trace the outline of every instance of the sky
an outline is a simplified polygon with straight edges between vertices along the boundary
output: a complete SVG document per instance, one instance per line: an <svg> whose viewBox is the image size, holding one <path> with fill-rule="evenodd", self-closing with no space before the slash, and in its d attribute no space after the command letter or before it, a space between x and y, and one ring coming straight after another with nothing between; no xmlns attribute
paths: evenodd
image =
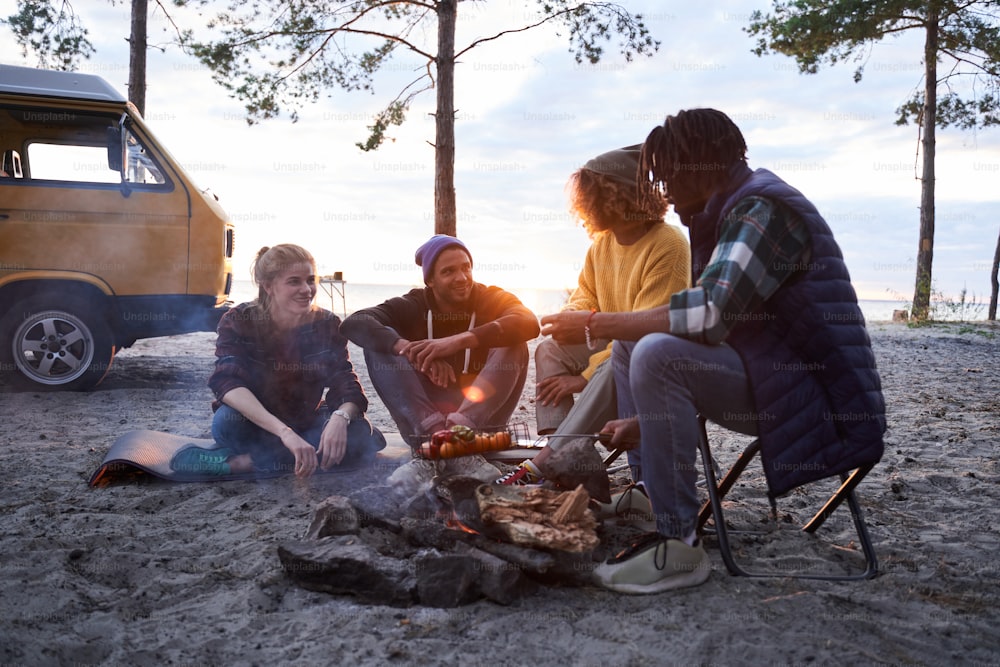
<svg viewBox="0 0 1000 667"><path fill-rule="evenodd" d="M753 55L754 39L743 31L753 10L770 8L764 0L698 3L675 0L626 0L620 4L641 15L660 47L653 57L638 56L629 64L610 43L606 57L596 65L576 64L564 36L545 26L480 45L463 57L456 71L456 176L458 235L472 251L477 281L509 287L573 288L590 240L568 213L565 186L570 174L598 153L639 142L668 115L685 108L714 107L727 113L745 133L750 167L771 169L810 198L825 216L841 246L860 298L911 300L918 242L921 160L917 127L894 125L896 108L922 86L922 34L915 32L879 43L864 51L865 77L854 83L855 62L823 67L818 74L803 75L791 57ZM214 193L236 225L235 278L247 281L251 261L259 247L288 241L306 246L316 257L321 275L341 271L348 283L419 284L421 275L412 258L416 248L433 234L433 90L416 99L403 126L389 130L393 140L374 153L357 149L376 113L421 72L420 60L402 54L375 77L373 92L328 91L329 96L299 109L299 122L283 117L248 126L242 104L212 80L210 71L175 47L164 14L150 3L149 31L151 48L148 57L146 119L156 136L202 187ZM988 302L990 271L1000 223L1000 129L967 131L950 128L938 131L934 288L948 299L962 292ZM128 3L89 0L73 3L97 51L77 69L104 77L125 95L128 72ZM531 4L504 0L460 3L457 46L532 22ZM7 34L0 63L35 66L36 58L20 54ZM180 11L174 18L182 26L204 25L204 18ZM0 0L0 17L13 13L15 0ZM434 24L413 39L435 41ZM680 224L671 212L667 223Z"/></svg>

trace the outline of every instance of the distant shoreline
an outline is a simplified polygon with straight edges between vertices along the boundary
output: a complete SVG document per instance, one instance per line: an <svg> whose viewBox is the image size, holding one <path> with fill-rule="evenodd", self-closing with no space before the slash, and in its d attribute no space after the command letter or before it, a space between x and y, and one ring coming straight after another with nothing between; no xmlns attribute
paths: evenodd
<svg viewBox="0 0 1000 667"><path fill-rule="evenodd" d="M317 296L317 304L343 316L345 310L348 315L358 310L376 305L392 297L401 295L418 286L414 284L395 284L357 283L346 281L338 286L343 293L343 298L335 290L331 296L325 291L330 289L329 285L323 286ZM539 316L558 311L568 296L570 290L563 288L506 287L517 296ZM906 301L889 299L882 300L865 299L858 301L867 322L891 322L894 310L908 310L910 304ZM231 298L236 303L252 300L256 295L256 289L250 281L239 280L234 282ZM967 316L966 321L984 321L986 317L986 305L981 303L972 317ZM958 318L948 316L950 304L938 304L939 316L934 319L953 320Z"/></svg>

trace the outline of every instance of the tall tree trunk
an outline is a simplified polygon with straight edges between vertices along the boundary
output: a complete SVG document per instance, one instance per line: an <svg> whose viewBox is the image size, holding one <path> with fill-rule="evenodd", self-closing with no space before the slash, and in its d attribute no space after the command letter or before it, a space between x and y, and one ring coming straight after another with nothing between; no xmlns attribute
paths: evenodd
<svg viewBox="0 0 1000 667"><path fill-rule="evenodd" d="M454 178L455 142L454 120L454 54L457 0L439 0L438 5L438 39L436 96L437 94L435 149L435 233L457 236L457 214Z"/></svg>
<svg viewBox="0 0 1000 667"><path fill-rule="evenodd" d="M148 0L132 0L131 13L130 55L128 92L129 100L135 105L141 115L145 115L146 77L147 25Z"/></svg>
<svg viewBox="0 0 1000 667"><path fill-rule="evenodd" d="M935 164L936 146L935 142L938 38L939 18L939 9L936 2L931 2L928 11L924 53L925 69L925 86L922 130L923 164L921 190L919 245L917 253L916 278L912 312L913 319L922 321L929 317L931 288L935 218Z"/></svg>
<svg viewBox="0 0 1000 667"><path fill-rule="evenodd" d="M1000 293L1000 282L998 282L998 271L1000 271L1000 234L998 234L998 238L994 256L991 274L991 284L992 288L988 314L988 319L992 321L996 321L996 317L998 302L998 293Z"/></svg>

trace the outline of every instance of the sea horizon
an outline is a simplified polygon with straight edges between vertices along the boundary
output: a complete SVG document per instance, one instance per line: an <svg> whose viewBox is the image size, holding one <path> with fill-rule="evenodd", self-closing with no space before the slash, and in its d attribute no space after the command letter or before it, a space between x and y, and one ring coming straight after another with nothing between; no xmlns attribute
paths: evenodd
<svg viewBox="0 0 1000 667"><path fill-rule="evenodd" d="M386 300L406 293L411 290L423 286L415 284L386 284L343 281L339 283L323 283L317 295L315 303L343 317L359 310L380 304ZM571 292L569 288L515 287L503 287L520 298L530 310L539 316L559 311ZM909 309L910 302L898 299L859 299L859 305L867 323L892 321L894 311ZM234 281L230 299L236 304L252 300L256 297L256 288L250 280ZM986 320L986 304L979 304L965 309L965 319L971 321ZM940 304L938 319L955 321L961 314L953 304Z"/></svg>

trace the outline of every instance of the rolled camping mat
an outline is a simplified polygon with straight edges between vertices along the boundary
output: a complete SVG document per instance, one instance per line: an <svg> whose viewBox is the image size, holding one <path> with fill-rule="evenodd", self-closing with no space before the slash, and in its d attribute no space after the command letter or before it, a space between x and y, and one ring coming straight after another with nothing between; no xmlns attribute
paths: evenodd
<svg viewBox="0 0 1000 667"><path fill-rule="evenodd" d="M250 472L222 475L196 470L175 469L170 463L178 453L189 447L197 447L209 450L219 449L219 445L214 440L198 438L153 430L136 430L125 433L114 441L97 471L93 473L89 481L90 487L103 487L116 483L132 481L147 475L173 482L197 482L271 478L292 474L287 470L258 470ZM384 458L396 458L402 454L399 448L405 448L405 455L409 457L409 450L398 436L394 439L391 434L385 434L388 445L377 456ZM336 467L329 470L317 470L317 473L337 473L353 471L367 466Z"/></svg>

